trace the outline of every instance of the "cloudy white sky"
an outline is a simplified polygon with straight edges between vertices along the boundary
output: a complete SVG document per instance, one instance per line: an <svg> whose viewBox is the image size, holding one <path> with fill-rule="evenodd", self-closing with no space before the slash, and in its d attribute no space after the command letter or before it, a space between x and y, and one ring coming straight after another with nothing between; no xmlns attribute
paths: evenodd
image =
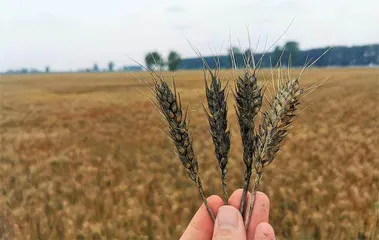
<svg viewBox="0 0 379 240"><path fill-rule="evenodd" d="M169 50L176 50L184 57L195 56L186 39L188 39L206 55L211 53L210 48L219 51L226 52L229 42L230 31L234 44L239 38L244 48L248 47L246 26L249 27L253 45L260 39L260 50L264 47L265 38L269 44L279 37L294 18L293 23L279 43L289 40L299 41L302 49L332 45L355 45L379 42L379 0L373 0L311 0L192 0L141 0L137 1L123 0L67 0L63 1L45 0L0 0L0 71L12 68L26 67L31 68L44 68L47 64L54 70L66 70L92 66L95 62L104 67L110 59L118 66L134 63L127 56L142 62L144 54L151 50L156 50L166 55Z"/></svg>

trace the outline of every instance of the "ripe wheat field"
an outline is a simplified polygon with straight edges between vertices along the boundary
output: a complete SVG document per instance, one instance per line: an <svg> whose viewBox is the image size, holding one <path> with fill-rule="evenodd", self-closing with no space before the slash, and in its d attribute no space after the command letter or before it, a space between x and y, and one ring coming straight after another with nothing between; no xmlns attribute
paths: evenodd
<svg viewBox="0 0 379 240"><path fill-rule="evenodd" d="M189 179L174 151L173 143L165 136L162 118L149 100L148 88L128 73L62 74L7 76L0 76L1 85L0 238L9 239L178 239L194 213L201 204L195 184ZM375 69L309 69L302 80L303 86L308 87L330 76L329 81L303 99L292 130L272 165L266 171L259 188L269 196L271 202L270 221L274 228L278 239L379 239L379 70ZM203 73L199 71L182 71L175 74L176 84L184 106L189 105L190 128L206 194L221 194L220 176L206 119L201 104L205 102ZM229 192L242 187L244 170L240 135L233 105L233 96L229 93L229 119L232 141L228 170ZM224 71L222 76L233 86L232 72ZM135 73L144 81L152 82L149 73ZM268 74L269 70L262 70L259 75L260 79Z"/></svg>

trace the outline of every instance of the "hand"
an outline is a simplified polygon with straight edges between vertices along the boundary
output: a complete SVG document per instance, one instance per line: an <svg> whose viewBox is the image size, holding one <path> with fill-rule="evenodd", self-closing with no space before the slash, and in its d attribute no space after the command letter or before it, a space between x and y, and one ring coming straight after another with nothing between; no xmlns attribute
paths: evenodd
<svg viewBox="0 0 379 240"><path fill-rule="evenodd" d="M242 193L242 189L237 189L230 197L228 201L228 205L224 207L222 199L218 196L214 195L208 198L209 205L216 216L215 224L211 219L204 205L201 206L194 216L180 239L183 240L190 240L194 239L199 240L226 240L230 239L243 240L247 239L251 240L266 239L275 239L274 230L268 222L269 212L269 201L268 196L261 192L257 192L255 204L252 215L252 217L247 230L245 230L241 214L239 212L240 200ZM249 192L247 199L248 200L250 194Z"/></svg>

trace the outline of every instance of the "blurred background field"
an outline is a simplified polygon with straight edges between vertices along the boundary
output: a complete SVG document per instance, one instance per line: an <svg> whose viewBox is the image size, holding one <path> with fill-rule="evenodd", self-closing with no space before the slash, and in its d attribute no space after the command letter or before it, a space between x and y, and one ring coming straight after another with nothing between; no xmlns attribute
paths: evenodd
<svg viewBox="0 0 379 240"><path fill-rule="evenodd" d="M179 160L175 155L173 145L165 135L160 116L149 99L150 95L147 88L133 76L127 73L82 73L74 74L23 75L1 76L1 91L0 226L0 235L8 239L178 239L201 202L196 187L186 174ZM379 121L379 69L309 69L301 82L306 88L331 76L329 81L307 96L300 107L300 113L288 138L273 164L266 170L260 190L265 192L271 200L270 222L273 226L279 239L379 239L379 157L378 153ZM176 84L184 105L189 105L190 128L200 167L200 172L207 195L221 194L219 173L205 116L201 105L205 100L203 73L199 71L180 71L175 74ZM240 138L231 95L229 95L229 108L232 143L228 176L229 192L241 187L243 180L243 168ZM151 76L147 73L136 73L138 77L151 83ZM224 71L221 76L233 83L232 72ZM261 80L269 71L264 70L259 74ZM167 73L167 80L172 75Z"/></svg>

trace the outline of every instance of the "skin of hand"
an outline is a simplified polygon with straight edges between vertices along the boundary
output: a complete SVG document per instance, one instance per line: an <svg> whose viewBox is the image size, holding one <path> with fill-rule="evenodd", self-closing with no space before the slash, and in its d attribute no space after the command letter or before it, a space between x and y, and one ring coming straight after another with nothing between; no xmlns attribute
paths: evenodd
<svg viewBox="0 0 379 240"><path fill-rule="evenodd" d="M208 198L208 202L216 217L215 223L212 221L203 203L195 214L182 236L179 240L212 240L227 240L229 239L242 240L249 239L247 240L275 239L275 234L272 226L268 223L270 203L267 195L261 192L257 192L255 205L253 210L252 217L247 230L245 230L242 217L238 210L240 206L240 200L242 193L242 189L237 189L230 197L226 206L223 204L223 200L218 196L214 195ZM247 201L248 201L250 194L249 192L247 195Z"/></svg>

